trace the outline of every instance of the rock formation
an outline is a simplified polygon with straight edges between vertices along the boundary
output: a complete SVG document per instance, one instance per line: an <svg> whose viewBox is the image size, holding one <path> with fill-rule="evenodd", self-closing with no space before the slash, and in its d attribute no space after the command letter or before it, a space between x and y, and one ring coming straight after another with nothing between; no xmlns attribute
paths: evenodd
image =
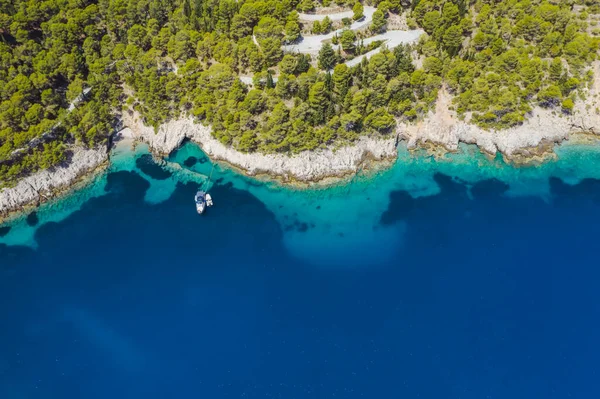
<svg viewBox="0 0 600 399"><path fill-rule="evenodd" d="M0 189L0 214L7 214L8 212L18 210L25 206L45 201L51 198L58 192L67 189L79 178L102 165L108 160L107 148L88 149L77 147L73 149L71 160L67 164L40 171L19 181L15 187Z"/></svg>

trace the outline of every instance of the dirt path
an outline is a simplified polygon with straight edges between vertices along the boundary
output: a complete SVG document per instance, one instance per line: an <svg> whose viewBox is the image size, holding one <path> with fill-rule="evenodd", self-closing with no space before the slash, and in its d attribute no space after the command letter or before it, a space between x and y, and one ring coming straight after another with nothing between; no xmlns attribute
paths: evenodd
<svg viewBox="0 0 600 399"><path fill-rule="evenodd" d="M308 35L301 38L299 42L291 45L283 46L284 51L291 52L300 52L306 54L317 54L323 44L324 41L332 39L336 34L339 35L348 28L342 28L324 35ZM368 27L371 23L373 14L376 9L373 7L367 6L363 8L365 17L363 20L352 23L349 29L352 30L358 30L365 27ZM328 16L333 20L346 12L342 13L328 14L319 15L303 14L300 15L302 20L302 15L314 17L312 20L321 20ZM338 18L342 19L343 17Z"/></svg>

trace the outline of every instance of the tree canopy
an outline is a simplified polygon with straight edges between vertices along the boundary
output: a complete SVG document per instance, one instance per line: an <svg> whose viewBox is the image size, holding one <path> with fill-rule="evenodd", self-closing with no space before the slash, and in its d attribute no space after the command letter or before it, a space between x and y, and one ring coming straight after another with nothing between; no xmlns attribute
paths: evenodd
<svg viewBox="0 0 600 399"><path fill-rule="evenodd" d="M298 13L334 4L346 7L359 20L364 14L363 4L354 0L100 0L0 0L0 182L9 183L26 174L64 161L72 144L92 147L106 144L121 113L130 108L140 113L148 125L155 126L186 114L212 126L214 136L224 143L242 151L291 152L313 149L339 141L352 141L362 134L389 134L398 120L410 121L424 116L434 103L443 84L451 91L457 113L486 128L502 128L520 124L535 106L554 108L559 112L572 113L580 90L590 81L590 62L597 59L600 42L590 16L600 14L600 7L588 0L389 0L366 3L377 7L368 35L383 31L392 14L405 14L408 24L428 32L415 46L386 49L352 67L339 63L372 49L361 44L366 32L343 31L313 59L308 55L283 52L283 44L295 43L314 27L302 24ZM325 19L317 24L321 32L339 28L341 23ZM253 76L253 88L238 79L241 74ZM412 61L419 57L419 69Z"/></svg>

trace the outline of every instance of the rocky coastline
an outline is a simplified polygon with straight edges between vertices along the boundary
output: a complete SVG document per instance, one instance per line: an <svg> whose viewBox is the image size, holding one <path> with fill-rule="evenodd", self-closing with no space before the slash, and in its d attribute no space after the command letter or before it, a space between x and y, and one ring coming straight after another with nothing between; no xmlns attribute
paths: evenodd
<svg viewBox="0 0 600 399"><path fill-rule="evenodd" d="M145 126L137 113L133 112L124 114L123 121L125 126L124 135L147 143L153 152L164 155L168 154L176 149L187 139L196 143L212 160L223 161L250 176L267 175L286 181L298 181L308 183L318 182L331 178L342 178L364 167L366 162L376 162L396 159L398 135L393 133L384 138L361 137L354 145L331 149L324 149L303 152L295 155L248 153L243 153L224 145L212 136L211 128L194 122L190 117L172 121L160 126L156 134L153 128Z"/></svg>
<svg viewBox="0 0 600 399"><path fill-rule="evenodd" d="M518 165L523 164L552 153L554 145L569 139L574 134L583 133L593 135L600 135L600 97L596 94L589 93L588 100L579 104L571 115L564 114L559 110L536 108L525 122L521 125L513 128L495 131L487 131L465 120L461 120L450 110L449 97L446 92L441 90L435 110L430 112L428 117L414 125L402 124L399 127L400 138L406 141L409 148L413 148L430 145L442 147L445 151L453 152L457 150L460 143L473 144L478 146L481 151L491 156L501 153L507 161Z"/></svg>
<svg viewBox="0 0 600 399"><path fill-rule="evenodd" d="M68 162L49 169L40 171L21 180L13 187L4 188L0 190L0 222L15 212L21 212L47 201L71 189L80 181L101 170L108 165L108 153L105 147L90 149L75 146L71 151L71 156Z"/></svg>
<svg viewBox="0 0 600 399"><path fill-rule="evenodd" d="M441 89L436 106L423 120L415 124L399 123L396 132L384 137L363 137L351 146L305 152L291 156L279 154L242 153L224 145L212 136L210 127L196 123L189 117L171 121L160 126L158 130L144 125L142 118L135 111L125 111L122 118L123 129L118 135L147 143L152 151L158 155L166 155L177 149L186 140L195 141L211 159L224 162L250 176L266 175L284 182L325 183L344 178L377 163L387 164L397 157L397 145L399 140L404 140L409 148L437 148L445 152L457 151L460 143L474 144L491 157L500 152L510 163L521 164L546 159L548 154L553 154L554 144L567 140L574 134L583 133L600 137L600 61L596 61L593 66L595 79L586 92L586 101L578 101L572 115L565 115L559 110L535 109L529 119L518 127L497 131L486 131L469 122L469 117L462 120L452 110L451 97L445 89ZM41 171L20 181L15 187L0 189L0 220L11 212L21 210L29 205L36 205L69 188L76 181L107 163L108 155L105 148L97 149L74 148L71 161L68 165Z"/></svg>

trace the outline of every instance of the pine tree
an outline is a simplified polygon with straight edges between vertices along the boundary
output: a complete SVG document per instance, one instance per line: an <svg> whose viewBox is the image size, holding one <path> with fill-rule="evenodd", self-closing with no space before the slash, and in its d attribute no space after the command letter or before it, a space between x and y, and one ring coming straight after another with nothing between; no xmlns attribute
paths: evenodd
<svg viewBox="0 0 600 399"><path fill-rule="evenodd" d="M395 47L393 53L395 60L392 73L397 76L401 73L405 72L410 74L414 71L414 67L409 53L405 46L402 45Z"/></svg>
<svg viewBox="0 0 600 399"><path fill-rule="evenodd" d="M444 45L448 50L451 55L456 54L458 50L461 46L463 38L462 35L462 30L457 26L451 26L445 31L443 38Z"/></svg>
<svg viewBox="0 0 600 399"><path fill-rule="evenodd" d="M298 5L298 9L304 12L310 11L314 9L314 4L313 0L302 0L302 2Z"/></svg>
<svg viewBox="0 0 600 399"><path fill-rule="evenodd" d="M354 4L352 11L353 9L353 19L355 20L359 20L363 18L364 16L364 8L362 4L358 1Z"/></svg>
<svg viewBox="0 0 600 399"><path fill-rule="evenodd" d="M345 97L347 92L348 92L351 73L349 69L346 64L338 64L334 69L333 79L334 87L334 92L339 102Z"/></svg>
<svg viewBox="0 0 600 399"><path fill-rule="evenodd" d="M318 64L319 68L325 70L329 70L333 68L336 64L336 56L334 51L332 47L329 43L325 43L319 52L318 59Z"/></svg>
<svg viewBox="0 0 600 399"><path fill-rule="evenodd" d="M326 89L329 94L332 90L333 88L333 83L332 76L330 71L327 71L326 75L325 73L325 81L324 79Z"/></svg>
<svg viewBox="0 0 600 399"><path fill-rule="evenodd" d="M378 10L376 10L373 14L373 19L370 27L371 31L377 33L381 32L384 28L386 24L386 20L384 15L382 11Z"/></svg>
<svg viewBox="0 0 600 399"><path fill-rule="evenodd" d="M274 81L271 73L268 70L267 74L266 83L266 88L270 89L275 87Z"/></svg>
<svg viewBox="0 0 600 399"><path fill-rule="evenodd" d="M288 20L285 26L285 38L286 42L291 43L292 43L298 40L300 36L300 28L299 23L293 20Z"/></svg>
<svg viewBox="0 0 600 399"><path fill-rule="evenodd" d="M321 24L321 32L324 34L328 33L331 31L332 27L332 22L331 20L327 15L323 20Z"/></svg>
<svg viewBox="0 0 600 399"><path fill-rule="evenodd" d="M313 111L313 117L316 124L323 123L325 116L325 110L327 106L327 93L326 88L324 82L316 82L311 88L309 93L308 100L310 106Z"/></svg>
<svg viewBox="0 0 600 399"><path fill-rule="evenodd" d="M189 18L191 14L191 7L189 1L190 0L184 0L183 7L183 15L184 15Z"/></svg>
<svg viewBox="0 0 600 399"><path fill-rule="evenodd" d="M355 49L355 43L356 37L354 32L350 30L345 30L342 34L340 38L340 42L343 50L347 52L353 52Z"/></svg>
<svg viewBox="0 0 600 399"><path fill-rule="evenodd" d="M299 57L297 66L296 71L298 73L302 73L308 71L310 67L310 62L311 60L309 55L304 54L300 54Z"/></svg>
<svg viewBox="0 0 600 399"><path fill-rule="evenodd" d="M320 34L322 31L320 22L317 20L313 22L312 29L312 33L315 34Z"/></svg>

